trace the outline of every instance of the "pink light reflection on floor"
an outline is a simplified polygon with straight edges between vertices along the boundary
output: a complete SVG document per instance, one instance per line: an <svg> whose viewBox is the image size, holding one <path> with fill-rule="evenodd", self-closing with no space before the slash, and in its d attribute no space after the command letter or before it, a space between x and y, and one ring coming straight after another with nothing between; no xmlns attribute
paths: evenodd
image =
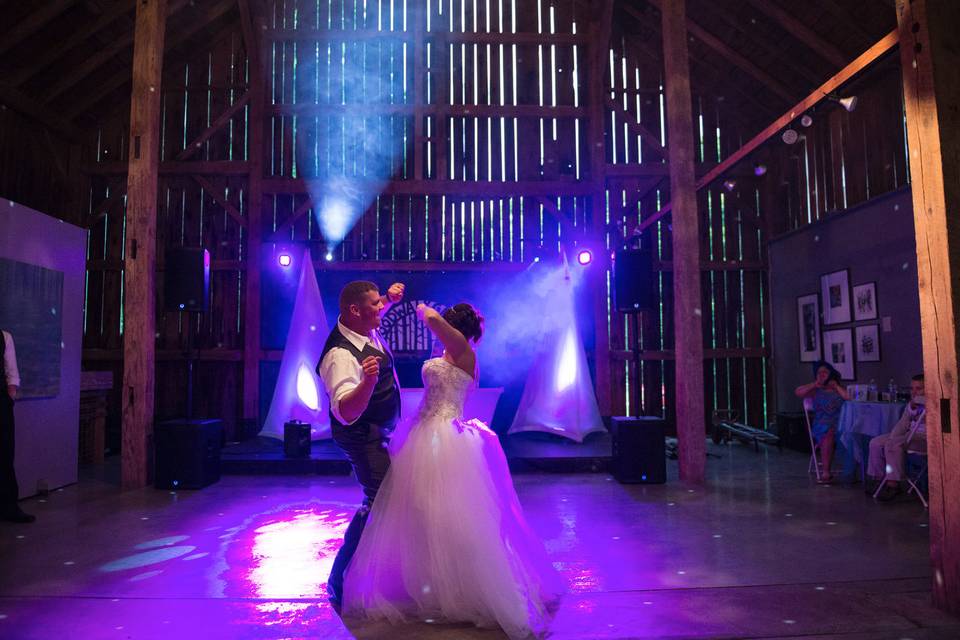
<svg viewBox="0 0 960 640"><path fill-rule="evenodd" d="M326 582L334 557L342 542L343 535L353 511L339 506L316 504L302 504L285 508L279 511L257 516L234 536L225 554L228 569L220 576L225 581L227 594L264 598L326 598ZM270 604L271 612L277 612L275 605Z"/></svg>

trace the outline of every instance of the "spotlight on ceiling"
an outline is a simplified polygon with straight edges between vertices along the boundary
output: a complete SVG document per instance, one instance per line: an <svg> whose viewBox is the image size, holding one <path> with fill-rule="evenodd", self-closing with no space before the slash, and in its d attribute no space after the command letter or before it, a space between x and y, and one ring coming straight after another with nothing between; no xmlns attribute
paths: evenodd
<svg viewBox="0 0 960 640"><path fill-rule="evenodd" d="M593 257L591 251L585 249L578 252L577 259L578 263L583 266L589 265L592 261Z"/></svg>
<svg viewBox="0 0 960 640"><path fill-rule="evenodd" d="M793 129L788 129L783 132L781 137L783 142L789 145L795 144L799 139L799 135L797 131Z"/></svg>
<svg viewBox="0 0 960 640"><path fill-rule="evenodd" d="M758 162L754 164L753 170L756 177L763 176L767 172L767 168L765 164Z"/></svg>
<svg viewBox="0 0 960 640"><path fill-rule="evenodd" d="M278 257L278 262L281 267L289 267L292 263L292 258L290 254L286 253L281 253Z"/></svg>
<svg viewBox="0 0 960 640"><path fill-rule="evenodd" d="M737 184L736 180L730 179L725 179L722 184L723 187L726 191L731 192L735 189Z"/></svg>
<svg viewBox="0 0 960 640"><path fill-rule="evenodd" d="M804 127L810 127L813 123L813 118L808 114L804 114L800 120L800 124Z"/></svg>
<svg viewBox="0 0 960 640"><path fill-rule="evenodd" d="M836 102L842 106L847 112L853 112L856 108L858 104L858 97L854 95L852 96L841 96L832 92L825 97L831 101Z"/></svg>
<svg viewBox="0 0 960 640"><path fill-rule="evenodd" d="M857 96L848 96L848 97L839 98L838 102L843 106L846 111L851 112L855 110L857 106L858 102Z"/></svg>

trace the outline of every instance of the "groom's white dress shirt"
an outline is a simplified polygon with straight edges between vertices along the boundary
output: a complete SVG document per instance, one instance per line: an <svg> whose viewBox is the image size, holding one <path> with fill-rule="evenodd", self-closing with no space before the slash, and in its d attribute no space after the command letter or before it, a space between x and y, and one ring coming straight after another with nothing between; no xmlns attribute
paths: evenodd
<svg viewBox="0 0 960 640"><path fill-rule="evenodd" d="M5 343L4 358L4 366L6 377L5 385L20 386L21 382L17 365L14 341L10 333L1 330L0 332Z"/></svg>
<svg viewBox="0 0 960 640"><path fill-rule="evenodd" d="M363 379L363 368L352 353L341 347L333 347L324 357L321 362L319 371L329 397L331 410L337 421L345 425L351 424L357 420L348 421L344 419L340 411L340 404L344 396L357 387ZM362 335L346 327L338 318L337 326L342 335L354 346L361 351L368 345L381 352L386 353L382 343L375 330L368 335Z"/></svg>

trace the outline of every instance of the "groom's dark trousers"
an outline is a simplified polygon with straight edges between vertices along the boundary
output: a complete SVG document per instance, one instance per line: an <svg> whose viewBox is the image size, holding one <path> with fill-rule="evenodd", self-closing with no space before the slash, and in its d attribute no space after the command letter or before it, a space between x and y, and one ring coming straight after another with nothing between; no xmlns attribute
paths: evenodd
<svg viewBox="0 0 960 640"><path fill-rule="evenodd" d="M342 602L344 574L357 548L374 500L390 464L386 445L400 415L400 394L394 371L394 362L391 354L378 351L367 345L361 352L335 328L326 342L320 362L329 350L336 347L347 349L360 363L369 356L380 357L380 371L378 380L367 408L357 421L349 425L341 424L332 413L330 417L333 438L351 465L354 474L363 489L364 499L362 506L355 514L345 533L344 541L334 561L328 581L328 590L331 597L338 602Z"/></svg>

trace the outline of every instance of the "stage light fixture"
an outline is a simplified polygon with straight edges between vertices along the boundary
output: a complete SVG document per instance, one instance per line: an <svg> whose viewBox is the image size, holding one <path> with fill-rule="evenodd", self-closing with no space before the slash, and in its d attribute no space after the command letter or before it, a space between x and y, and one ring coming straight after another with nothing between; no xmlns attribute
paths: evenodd
<svg viewBox="0 0 960 640"><path fill-rule="evenodd" d="M735 180L731 179L723 180L722 186L726 191L731 192L735 189L737 184Z"/></svg>
<svg viewBox="0 0 960 640"><path fill-rule="evenodd" d="M758 162L754 164L754 172L755 176L759 177L764 175L767 171L766 165Z"/></svg>
<svg viewBox="0 0 960 640"><path fill-rule="evenodd" d="M329 262L333 261L334 257L332 252L328 251L325 255L325 260Z"/></svg>
<svg viewBox="0 0 960 640"><path fill-rule="evenodd" d="M292 258L290 254L285 253L281 253L278 257L278 262L281 267L287 267L291 266L292 262Z"/></svg>
<svg viewBox="0 0 960 640"><path fill-rule="evenodd" d="M799 135L796 130L792 129L788 129L783 132L781 137L783 142L789 145L795 144L799 139Z"/></svg>
<svg viewBox="0 0 960 640"><path fill-rule="evenodd" d="M589 265L592 261L593 257L591 251L584 249L579 252L577 256L577 260L580 265L584 266Z"/></svg>
<svg viewBox="0 0 960 640"><path fill-rule="evenodd" d="M846 111L851 112L855 110L858 103L858 99L857 96L848 96L848 97L839 98L838 102L844 107Z"/></svg>
<svg viewBox="0 0 960 640"><path fill-rule="evenodd" d="M813 118L809 114L805 114L800 118L800 123L804 128L810 127L813 123Z"/></svg>

